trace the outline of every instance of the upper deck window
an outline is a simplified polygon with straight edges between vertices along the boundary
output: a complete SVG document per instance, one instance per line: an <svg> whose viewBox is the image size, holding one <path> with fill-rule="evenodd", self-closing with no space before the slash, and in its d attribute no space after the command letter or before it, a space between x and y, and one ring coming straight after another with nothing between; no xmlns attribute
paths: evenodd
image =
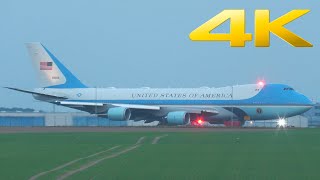
<svg viewBox="0 0 320 180"><path fill-rule="evenodd" d="M282 90L289 91L293 91L294 89L290 87L286 88L285 88Z"/></svg>

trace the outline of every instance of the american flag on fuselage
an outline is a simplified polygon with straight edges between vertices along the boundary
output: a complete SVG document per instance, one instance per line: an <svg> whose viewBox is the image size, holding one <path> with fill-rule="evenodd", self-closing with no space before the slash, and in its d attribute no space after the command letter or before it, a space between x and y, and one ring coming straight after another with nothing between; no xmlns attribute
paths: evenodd
<svg viewBox="0 0 320 180"><path fill-rule="evenodd" d="M40 62L40 70L52 70L53 64L52 62Z"/></svg>

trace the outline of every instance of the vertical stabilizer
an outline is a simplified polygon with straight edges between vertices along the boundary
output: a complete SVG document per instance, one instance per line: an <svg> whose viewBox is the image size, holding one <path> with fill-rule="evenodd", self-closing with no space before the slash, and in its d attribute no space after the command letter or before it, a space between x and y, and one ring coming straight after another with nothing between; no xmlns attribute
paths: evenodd
<svg viewBox="0 0 320 180"><path fill-rule="evenodd" d="M37 76L40 82L40 86L42 87L51 88L86 88L86 86L69 71L53 54L40 43L36 42L37 43L27 43L26 46L30 55L32 59L33 65L37 73Z"/></svg>

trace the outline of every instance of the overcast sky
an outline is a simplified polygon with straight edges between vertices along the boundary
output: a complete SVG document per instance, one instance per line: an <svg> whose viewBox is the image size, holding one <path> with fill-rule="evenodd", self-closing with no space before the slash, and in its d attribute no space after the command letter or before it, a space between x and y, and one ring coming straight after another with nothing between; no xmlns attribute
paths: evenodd
<svg viewBox="0 0 320 180"><path fill-rule="evenodd" d="M34 0L23 1L13 0L1 0L0 5L0 59L2 63L0 67L0 85L24 88L31 88L38 87L32 65L23 43L40 41L54 54L81 80L89 86L120 87L198 87L203 86L216 87L237 84L255 83L258 78L263 78L269 83L283 83L288 84L311 98L320 99L319 73L320 63L319 55L320 49L320 33L319 29L320 7L320 0L305 1L297 0L236 0L209 0L201 1L163 0L159 1L123 0L106 1L102 0L56 0L52 1ZM280 39L272 35L270 48L254 48L254 42L248 42L245 48L230 48L228 42L192 42L189 38L189 33L224 9L246 9L247 33L254 33L254 9L270 9L272 20L294 9L310 9L311 12L289 24L286 27L313 44L314 48L294 48ZM0 89L0 106L16 107L30 107L38 109L50 109L51 105L35 102L30 95ZM229 27L227 23L215 31L227 32Z"/></svg>

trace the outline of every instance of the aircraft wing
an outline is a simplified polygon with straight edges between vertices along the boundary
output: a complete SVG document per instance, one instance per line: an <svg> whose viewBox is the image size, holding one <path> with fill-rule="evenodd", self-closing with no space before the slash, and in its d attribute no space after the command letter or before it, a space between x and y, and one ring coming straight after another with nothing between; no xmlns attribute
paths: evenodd
<svg viewBox="0 0 320 180"><path fill-rule="evenodd" d="M158 106L143 105L129 104L118 104L106 103L108 104L103 103L85 102L67 101L60 101L56 103L58 103L62 105L69 106L91 106L95 107L96 106L101 107L105 106L110 107L124 107L132 109L137 109L154 110L160 110L160 107Z"/></svg>
<svg viewBox="0 0 320 180"><path fill-rule="evenodd" d="M160 106L156 106L144 105L128 104L111 104L112 106L119 107L124 107L134 109L138 109L153 110L160 110L161 108Z"/></svg>
<svg viewBox="0 0 320 180"><path fill-rule="evenodd" d="M167 107L156 106L150 105L130 104L124 104L104 103L86 102L80 101L82 102L76 101L56 101L56 103L57 103L64 106L75 107L103 107L107 108L118 107L123 107L132 109L143 110L153 110L155 111L160 110L164 108L169 108ZM190 113L198 114L205 113L213 115L219 114L219 113L216 108L200 107L195 107L197 108L191 107L179 107L181 108L177 108L182 111L186 111Z"/></svg>
<svg viewBox="0 0 320 180"><path fill-rule="evenodd" d="M123 107L132 109L143 110L151 110L155 111L160 110L163 108L169 108L167 107L156 106L150 105L128 104L103 103L88 102L70 101L64 101L68 99L68 98L60 96L53 95L36 92L22 89L10 87L4 87L4 88L34 95L37 95L48 98L53 99L52 103L53 102L57 104L69 107L71 107L79 109L84 110L89 107L89 109L93 109L95 107L99 107L103 109L101 110L114 107ZM219 114L219 113L216 109L212 108L204 107L196 107L198 108L190 107L181 107L177 109L191 113L198 114L205 113L213 115Z"/></svg>

